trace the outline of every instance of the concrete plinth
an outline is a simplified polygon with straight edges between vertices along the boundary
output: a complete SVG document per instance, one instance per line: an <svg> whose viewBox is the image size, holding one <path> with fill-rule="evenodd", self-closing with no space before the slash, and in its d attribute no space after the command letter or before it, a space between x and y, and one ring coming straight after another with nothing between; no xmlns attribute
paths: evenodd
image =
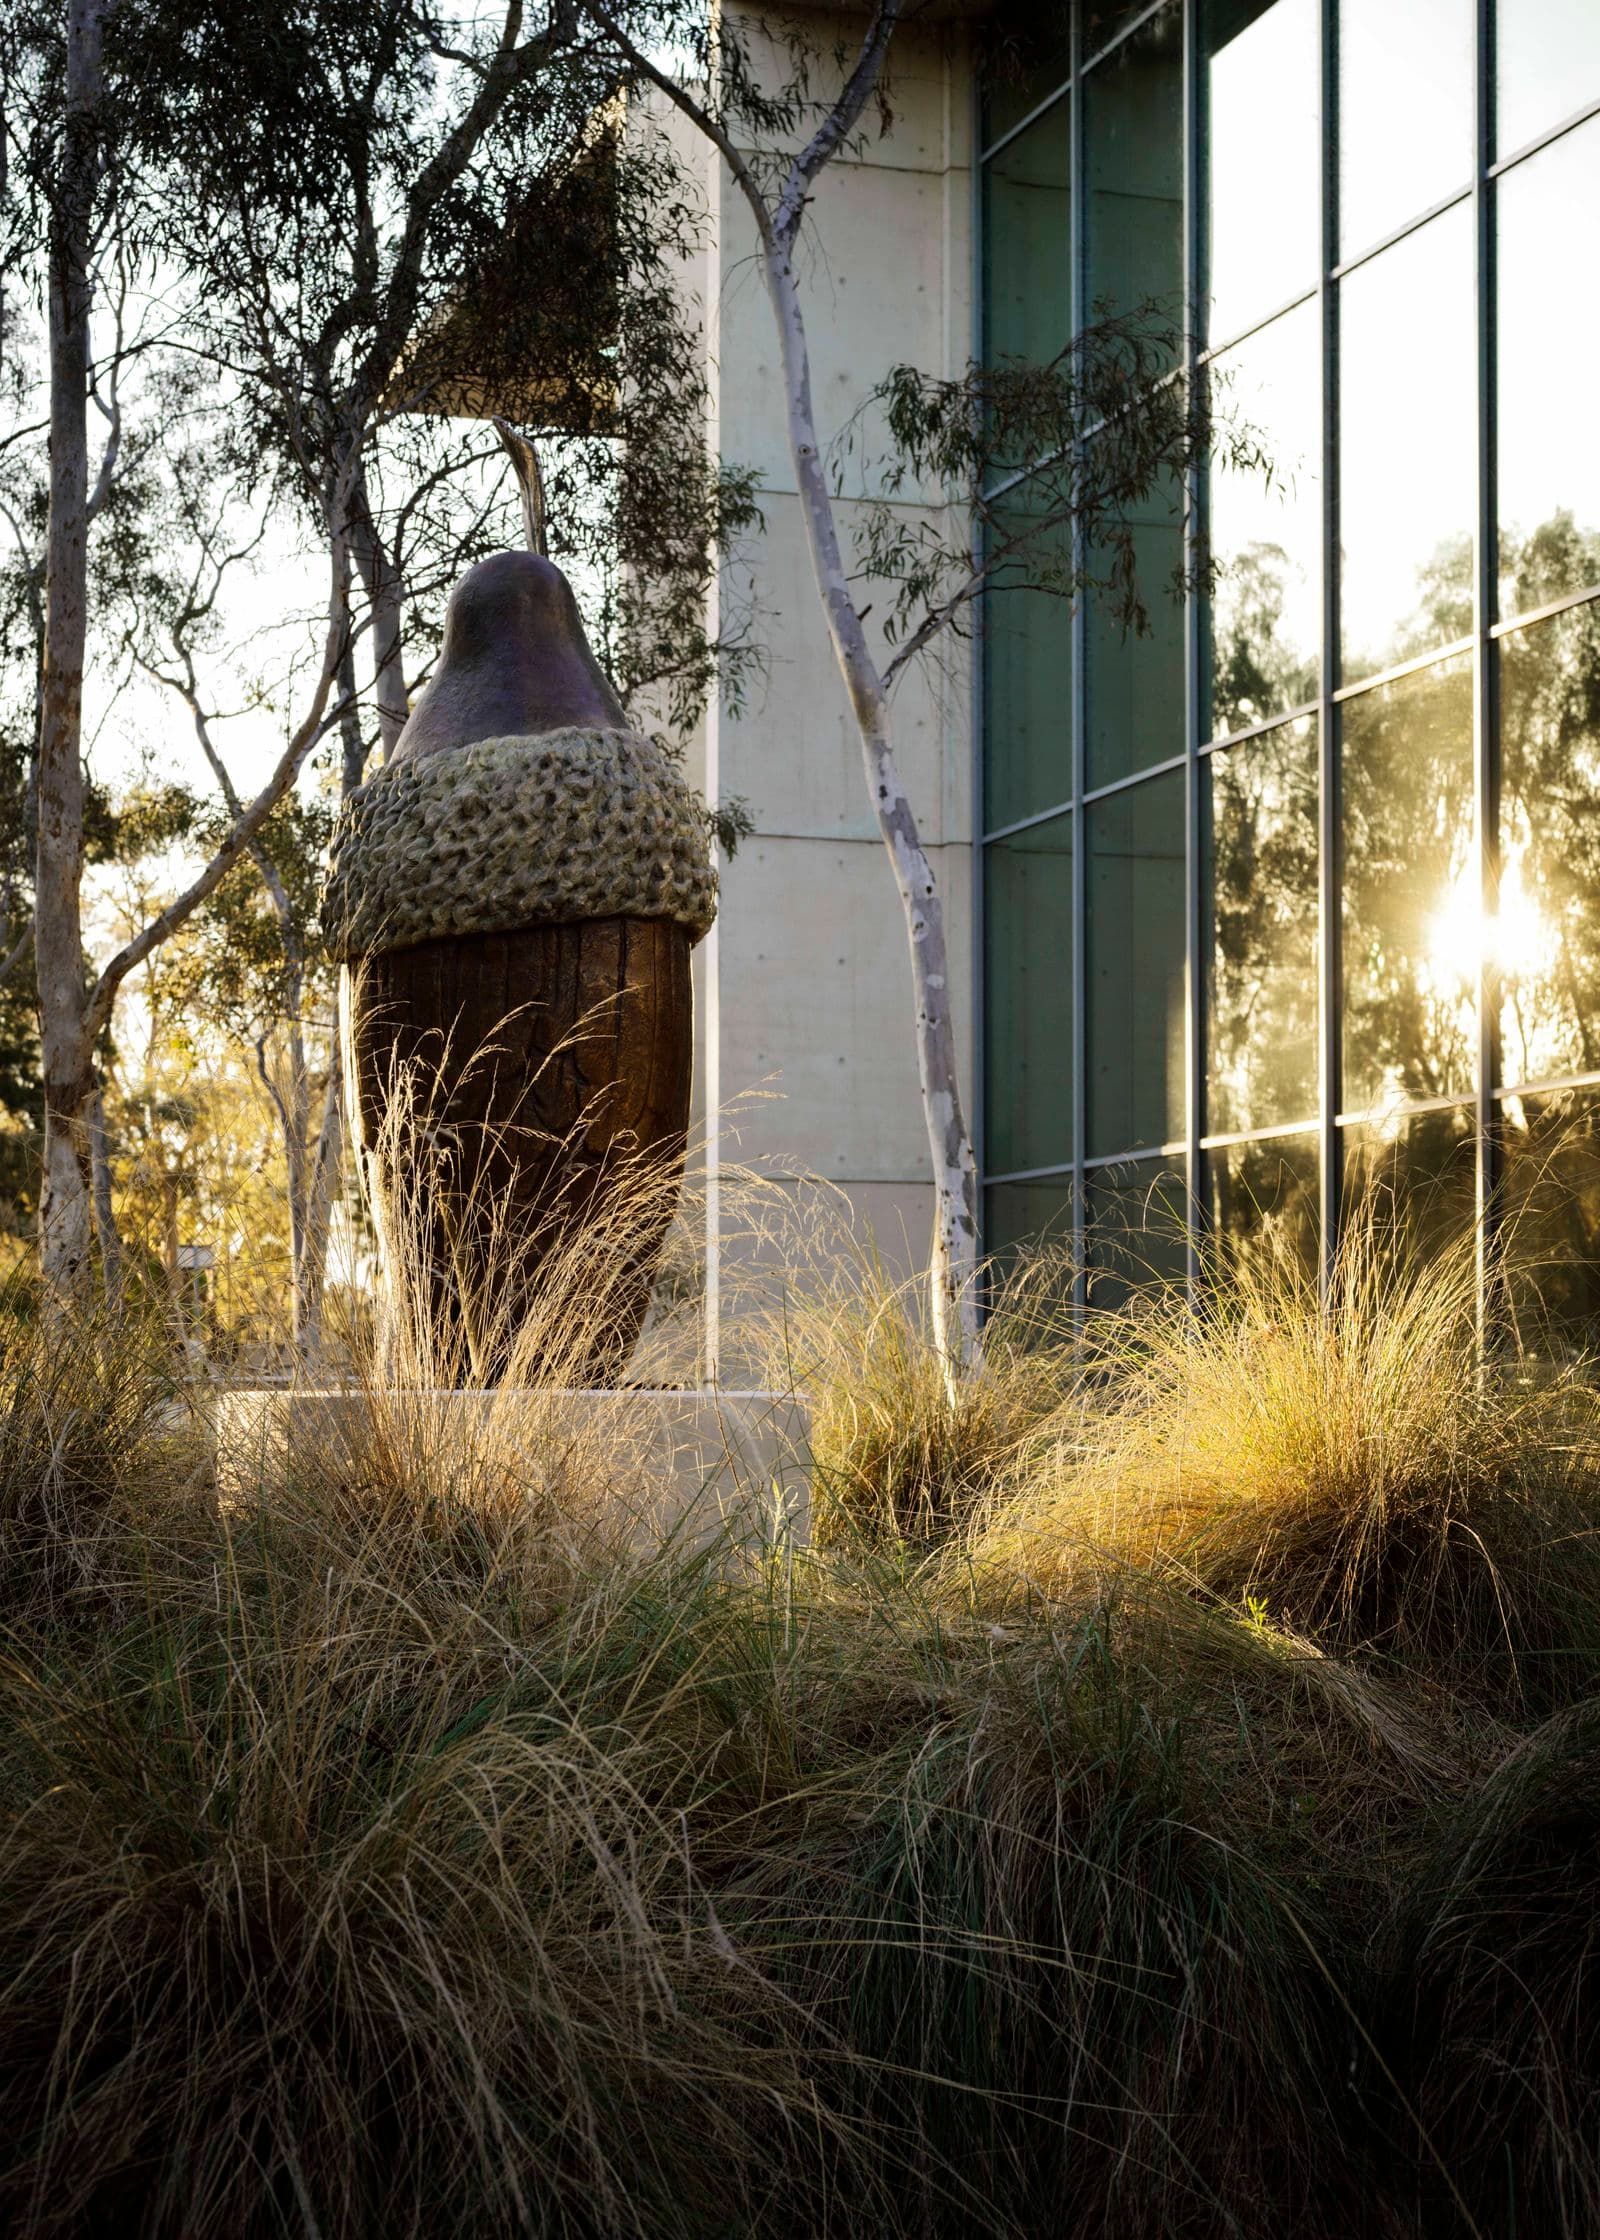
<svg viewBox="0 0 1600 2240"><path fill-rule="evenodd" d="M806 1536L809 1524L809 1463L805 1409L793 1396L751 1391L629 1390L582 1391L247 1388L218 1393L215 1411L216 1474L220 1497L236 1500L286 1482L377 1486L403 1481L463 1489L472 1483L526 1494L565 1515L624 1530L641 1541L684 1532L696 1540L724 1527L764 1540Z"/></svg>

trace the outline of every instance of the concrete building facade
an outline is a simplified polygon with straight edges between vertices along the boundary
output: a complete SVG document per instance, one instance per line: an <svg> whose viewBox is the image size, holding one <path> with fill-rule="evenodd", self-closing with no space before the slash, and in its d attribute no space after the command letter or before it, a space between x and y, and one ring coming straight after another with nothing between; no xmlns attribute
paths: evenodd
<svg viewBox="0 0 1600 2240"><path fill-rule="evenodd" d="M1198 474L1134 523L1153 628L1128 638L1096 603L1021 593L991 600L977 640L901 686L896 746L941 879L962 979L955 992L992 1252L1048 1232L1071 1244L1080 1297L1276 1243L1325 1271L1354 1208L1379 1202L1423 1239L1476 1236L1485 1286L1519 1332L1584 1339L1600 1321L1600 485L1586 407L1600 324L1570 252L1600 221L1600 11L1574 0L1080 0L920 21L897 34L887 124L829 166L813 207L806 292L820 420L836 436L895 362L953 374L972 360L1047 359L1100 313L1160 304L1182 337L1171 367L1258 434L1271 475ZM700 280L720 451L764 470L766 536L728 575L725 598L759 583L771 673L747 709L715 711L701 743L707 791L747 799L757 828L725 873L722 920L701 961L701 1078L708 1111L765 1084L726 1152L825 1175L908 1263L925 1249L931 1203L900 915L809 573L783 431L775 335L743 207L713 164L704 173L714 223ZM1210 587L1163 595L1185 556L1185 504L1216 569ZM1028 501L1028 466L991 477L980 511L994 524ZM845 462L844 528L858 503L870 437ZM818 16L830 43L849 10Z"/></svg>

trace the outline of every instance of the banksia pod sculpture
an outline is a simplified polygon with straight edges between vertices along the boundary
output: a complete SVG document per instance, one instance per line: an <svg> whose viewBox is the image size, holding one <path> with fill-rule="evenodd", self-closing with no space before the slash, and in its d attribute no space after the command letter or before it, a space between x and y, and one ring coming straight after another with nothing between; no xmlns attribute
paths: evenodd
<svg viewBox="0 0 1600 2240"><path fill-rule="evenodd" d="M714 919L716 886L703 811L666 752L632 728L589 647L567 579L539 549L501 554L468 570L449 600L440 660L386 763L347 800L335 836L321 914L331 953L341 964L341 1023L348 1100L389 1278L437 1358L488 1382L516 1370L581 1383L614 1381L637 1342L684 1158L692 1068L691 950ZM501 430L518 463L531 544L543 544L538 470L525 444ZM584 1277L583 1235L592 1235L605 1267ZM569 1318L551 1288L583 1283ZM525 1325L543 1334L533 1347L518 1342Z"/></svg>

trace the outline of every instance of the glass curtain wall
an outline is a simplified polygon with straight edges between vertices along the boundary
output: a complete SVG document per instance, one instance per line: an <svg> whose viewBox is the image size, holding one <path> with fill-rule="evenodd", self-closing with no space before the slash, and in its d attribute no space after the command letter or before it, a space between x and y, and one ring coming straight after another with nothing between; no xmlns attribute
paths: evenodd
<svg viewBox="0 0 1600 2240"><path fill-rule="evenodd" d="M1512 1311L1533 1331L1600 1337L1600 455L1591 428L1600 303L1570 254L1600 223L1600 9L1543 0L1163 0L1144 8L1059 4L1024 57L980 93L983 352L989 360L1044 357L1102 310L1181 309L1191 378L1260 437L1271 476L1215 472L1191 493L1215 566L1210 595L1164 596L1182 554L1179 491L1132 524L1153 629L1130 637L1099 608L997 583L982 633L983 1207L991 1252L1046 1233L1073 1242L1082 1293L1110 1296L1145 1271L1197 1270L1208 1231L1226 1257L1276 1237L1324 1267L1344 1211L1374 1189L1418 1237L1500 1236ZM1002 521L1031 503L1025 461L992 473Z"/></svg>

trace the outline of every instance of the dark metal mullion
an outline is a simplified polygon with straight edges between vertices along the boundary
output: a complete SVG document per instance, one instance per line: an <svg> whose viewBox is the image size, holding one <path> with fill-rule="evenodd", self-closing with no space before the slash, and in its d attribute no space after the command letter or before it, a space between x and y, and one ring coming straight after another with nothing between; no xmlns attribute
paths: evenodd
<svg viewBox="0 0 1600 2240"><path fill-rule="evenodd" d="M1342 891L1340 791L1340 714L1334 695L1339 682L1340 539L1339 514L1339 298L1333 275L1338 260L1338 77L1337 0L1321 0L1321 101L1323 158L1322 237L1318 284L1322 350L1323 582L1319 720L1320 1127L1319 1194L1321 1237L1321 1288L1325 1301L1330 1293L1338 1246L1342 1178L1341 1143L1335 1118L1342 1104L1341 1055L1342 1009L1341 937Z"/></svg>
<svg viewBox="0 0 1600 2240"><path fill-rule="evenodd" d="M970 816L970 939L972 1010L971 1126L975 1167L979 1253L987 1250L989 1223L985 1169L988 1101L987 928L986 769L987 765L986 674L987 602L979 600L971 638L969 736L971 751ZM971 331L979 364L988 364L987 301L984 267L984 205L989 175L982 159L972 163L969 253ZM973 71L969 87L970 128L974 150L981 140L982 90L979 74ZM972 548L980 563L986 556L980 508L973 508ZM980 1287L980 1312L987 1292L987 1284Z"/></svg>
<svg viewBox="0 0 1600 2240"><path fill-rule="evenodd" d="M1185 641L1186 1049L1184 1166L1187 1198L1187 1276L1192 1300L1204 1275L1200 1242L1206 1211L1204 1155L1200 1147L1205 1123L1206 1032L1205 1003L1205 914L1203 906L1203 784L1208 774L1198 753L1205 729L1205 627L1209 606L1191 579L1184 605ZM1202 120L1198 3L1185 9L1183 52L1185 372L1191 411L1201 377L1199 332L1204 276L1201 255L1201 214L1203 207ZM1186 469L1185 498L1192 538L1204 540L1207 514L1206 469L1192 461Z"/></svg>
<svg viewBox="0 0 1600 2240"><path fill-rule="evenodd" d="M1494 0L1476 0L1477 129L1474 183L1477 410L1474 608L1474 820L1479 862L1481 926L1477 975L1478 1028L1475 1183L1477 1302L1480 1344L1489 1340L1490 1293L1499 1171L1499 1113L1493 1100L1499 1072L1498 973L1487 935L1499 912L1499 752L1497 696L1498 655L1492 633L1497 614L1498 558L1494 406L1495 196L1489 173L1494 157Z"/></svg>
<svg viewBox="0 0 1600 2240"><path fill-rule="evenodd" d="M1070 701L1072 808L1071 1077L1073 1082L1070 1198L1072 1202L1073 1308L1081 1316L1088 1307L1086 1192L1085 1172L1088 1087L1087 1032L1087 902L1088 856L1085 813L1086 641L1085 594L1080 590L1074 599L1070 623L1072 668ZM1082 6L1073 4L1070 29L1069 176L1071 183L1068 251L1068 293L1070 332L1076 338L1083 326L1086 235L1086 173L1083 157L1081 58L1083 37ZM1072 530L1074 575L1079 574L1084 558L1081 527L1075 516Z"/></svg>

